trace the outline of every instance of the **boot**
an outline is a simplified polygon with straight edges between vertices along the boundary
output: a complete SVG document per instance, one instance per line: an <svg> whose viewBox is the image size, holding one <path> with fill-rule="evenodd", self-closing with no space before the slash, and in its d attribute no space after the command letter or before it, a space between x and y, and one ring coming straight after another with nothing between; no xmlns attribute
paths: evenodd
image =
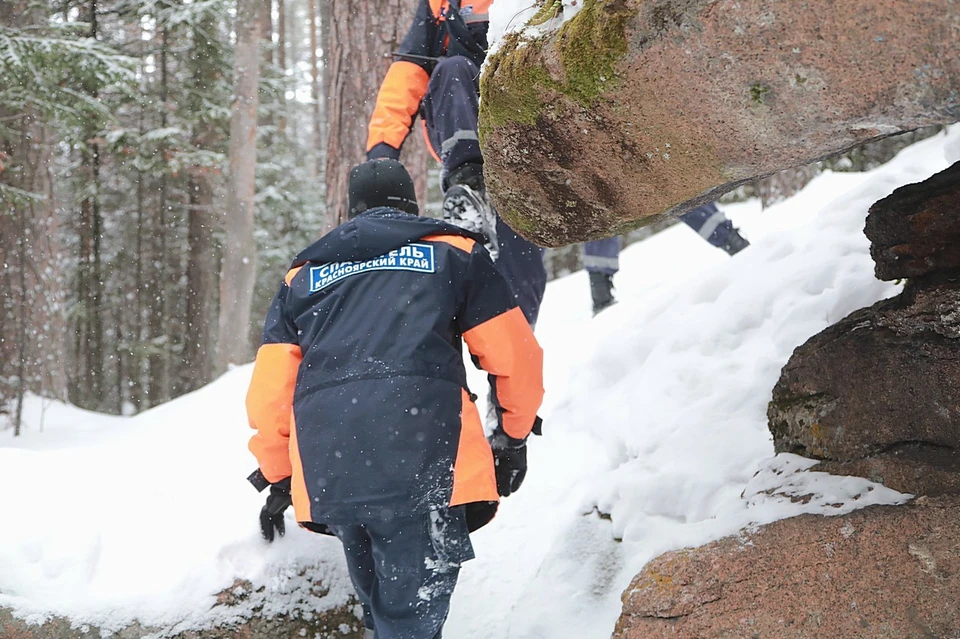
<svg viewBox="0 0 960 639"><path fill-rule="evenodd" d="M465 185L477 192L485 194L485 181L484 183L482 164L473 162L468 162L454 169L442 179L442 189L444 193L453 186L459 184Z"/></svg>
<svg viewBox="0 0 960 639"><path fill-rule="evenodd" d="M593 315L595 316L601 311L617 302L612 293L613 285L612 278L612 274L592 271L588 272L590 283L590 287L593 304Z"/></svg>
<svg viewBox="0 0 960 639"><path fill-rule="evenodd" d="M738 230L734 228L728 235L721 248L727 252L731 256L737 253L750 245L750 244L746 239L741 236Z"/></svg>
<svg viewBox="0 0 960 639"><path fill-rule="evenodd" d="M497 259L499 252L496 230L497 217L495 210L487 197L482 175L482 164L466 164L452 172L444 181L448 185L444 195L443 208L443 219L450 223L483 236L485 245L493 260Z"/></svg>

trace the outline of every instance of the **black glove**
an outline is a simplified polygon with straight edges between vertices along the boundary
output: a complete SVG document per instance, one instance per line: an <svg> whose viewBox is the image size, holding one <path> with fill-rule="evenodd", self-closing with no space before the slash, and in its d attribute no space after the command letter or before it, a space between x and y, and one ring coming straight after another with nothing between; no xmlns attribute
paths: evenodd
<svg viewBox="0 0 960 639"><path fill-rule="evenodd" d="M506 497L519 489L525 477L527 470L527 450L525 444L518 447L507 448L494 452L496 483L499 496Z"/></svg>
<svg viewBox="0 0 960 639"><path fill-rule="evenodd" d="M499 426L490 437L489 441L494 457L497 489L500 496L505 497L517 491L524 480L527 470L526 439L516 439L507 435Z"/></svg>
<svg viewBox="0 0 960 639"><path fill-rule="evenodd" d="M291 479L287 478L270 485L270 492L260 513L260 524L262 537L268 542L273 542L276 532L282 537L285 533L285 528L283 515L285 510L291 505L292 501L290 493Z"/></svg>
<svg viewBox="0 0 960 639"><path fill-rule="evenodd" d="M495 472L498 494L503 497L507 497L519 489L525 477L527 470L527 450L525 443L516 447L509 447L498 450L494 450Z"/></svg>

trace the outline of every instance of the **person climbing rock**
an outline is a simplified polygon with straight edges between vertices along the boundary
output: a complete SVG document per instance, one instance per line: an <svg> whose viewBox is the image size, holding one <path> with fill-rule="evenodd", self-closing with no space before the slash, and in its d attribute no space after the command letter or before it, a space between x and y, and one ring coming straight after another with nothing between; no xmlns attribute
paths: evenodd
<svg viewBox="0 0 960 639"><path fill-rule="evenodd" d="M412 22L379 89L375 108L368 129L367 158L399 158L401 148L411 131L416 115L420 113L425 138L434 157L442 163L441 188L444 194L443 212L445 220L481 234L500 271L509 283L528 323L535 326L547 281L542 249L514 232L498 215L488 198L478 137L479 91L480 68L487 52L488 11L493 0L421 0Z"/></svg>

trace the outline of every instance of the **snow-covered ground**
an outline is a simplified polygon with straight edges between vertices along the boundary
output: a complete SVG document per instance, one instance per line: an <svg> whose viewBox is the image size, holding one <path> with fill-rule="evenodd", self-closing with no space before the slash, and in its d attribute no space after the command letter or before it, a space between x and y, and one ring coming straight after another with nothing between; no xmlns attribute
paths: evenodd
<svg viewBox="0 0 960 639"><path fill-rule="evenodd" d="M823 174L796 196L761 213L756 201L724 207L754 245L731 259L680 224L626 250L616 282L620 303L592 319L586 273L579 272L549 284L537 332L546 352L545 434L530 444L530 471L521 491L505 501L496 520L473 536L477 558L464 566L445 635L451 639L598 639L609 636L620 611L619 593L645 562L666 550L705 543L748 527L805 512L836 514L873 503L897 503L907 497L859 479L803 471L811 464L793 455L774 456L764 412L779 371L797 345L854 310L896 293L899 287L876 281L862 229L868 206L901 185L926 178L960 156L960 127L915 145L883 167L866 174ZM242 578L267 589L247 607L266 603L266 613L287 608L306 580L315 577L332 586L329 594L306 604L317 609L342 603L351 592L337 541L300 530L289 520L287 536L270 546L259 539L257 516L263 499L244 480L252 467L243 402L250 366L232 371L204 389L132 418L103 416L35 398L27 403L25 435L15 440L8 429L0 433L0 604L34 620L53 614L116 630L133 620L179 629L224 621L222 609L213 608L216 593ZM788 494L813 495L806 505L789 501ZM484 376L474 373L471 385L483 389Z"/></svg>

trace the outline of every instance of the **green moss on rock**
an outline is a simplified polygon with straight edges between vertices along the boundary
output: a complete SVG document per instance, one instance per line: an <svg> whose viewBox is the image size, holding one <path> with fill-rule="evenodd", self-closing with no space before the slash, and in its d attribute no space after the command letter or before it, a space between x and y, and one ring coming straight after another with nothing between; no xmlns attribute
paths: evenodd
<svg viewBox="0 0 960 639"><path fill-rule="evenodd" d="M556 49L563 68L563 79L554 78L544 65L541 54L550 38L522 40L518 34L507 34L498 51L490 58L489 66L481 81L480 137L482 142L492 130L512 122L534 127L550 94L562 94L584 107L589 107L609 88L614 87L618 79L616 64L627 51L626 26L632 14L625 0L586 0L580 12L562 26L556 35Z"/></svg>
<svg viewBox="0 0 960 639"><path fill-rule="evenodd" d="M764 103L765 97L770 91L769 87L760 83L755 83L750 86L750 95L752 103L760 105Z"/></svg>
<svg viewBox="0 0 960 639"><path fill-rule="evenodd" d="M489 68L481 80L481 100L479 130L480 139L484 140L491 128L499 127L511 122L534 125L543 108L543 92L552 82L548 72L538 60L535 52L539 50L540 42L536 40L521 43L518 34L509 34L489 63Z"/></svg>
<svg viewBox="0 0 960 639"><path fill-rule="evenodd" d="M618 78L615 65L627 51L626 25L633 13L625 0L586 0L580 12L562 26L557 36L557 49L566 77L559 91L584 106L589 106L596 101L607 88L614 86Z"/></svg>

